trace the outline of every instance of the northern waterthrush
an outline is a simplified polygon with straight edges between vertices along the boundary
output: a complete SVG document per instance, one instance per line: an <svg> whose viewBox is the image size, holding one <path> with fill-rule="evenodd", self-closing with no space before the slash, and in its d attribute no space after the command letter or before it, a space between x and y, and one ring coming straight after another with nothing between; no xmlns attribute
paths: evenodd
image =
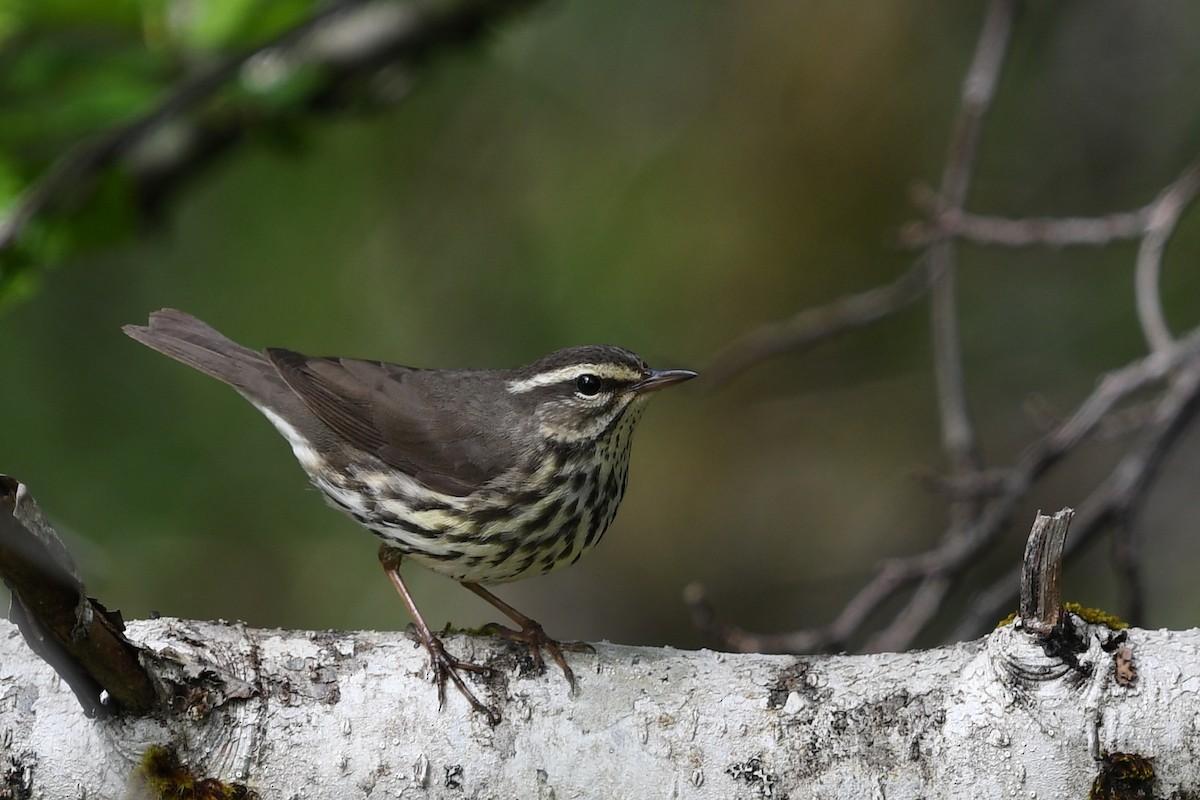
<svg viewBox="0 0 1200 800"><path fill-rule="evenodd" d="M197 318L169 308L151 314L148 326L124 326L129 337L230 385L259 409L289 442L302 467L332 505L345 512L383 540L378 557L414 619L420 640L429 651L441 701L446 680L451 679L476 710L498 717L471 692L460 672L488 670L450 656L422 617L398 570L405 557L461 583L512 619L522 630L488 626L492 633L527 643L539 665L543 649L552 656L573 688L574 677L561 652L564 646L546 636L540 625L480 586L544 574L573 563L597 544L612 521L625 490L632 432L650 392L697 376L690 370L652 370L634 353L612 345L584 346L559 350L527 366L509 370L429 370L356 359L312 357L278 347L257 351L233 342Z"/></svg>

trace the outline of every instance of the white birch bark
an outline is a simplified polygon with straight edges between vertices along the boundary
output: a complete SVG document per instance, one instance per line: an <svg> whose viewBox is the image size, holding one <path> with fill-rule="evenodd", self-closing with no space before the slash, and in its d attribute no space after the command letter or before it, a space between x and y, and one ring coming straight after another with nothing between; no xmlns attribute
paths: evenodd
<svg viewBox="0 0 1200 800"><path fill-rule="evenodd" d="M1103 753L1124 752L1153 757L1155 797L1200 788L1200 631L1128 631L1136 679L1127 685L1115 679L1115 656L1101 646L1113 632L1088 625L1075 669L1045 655L1031 637L1009 625L978 641L927 651L866 656L765 656L599 644L594 655L569 653L580 687L573 698L557 669L531 675L526 652L510 644L460 635L447 636L450 652L498 668L498 677L477 684L481 697L499 707L504 719L493 728L449 686L440 712L426 654L404 633L259 631L231 624L164 619L131 623L129 637L156 653L151 670L179 683L180 713L168 719L89 719L56 674L28 650L14 626L0 620L0 797L115 798L125 796L138 763L151 745L172 746L195 775L243 783L264 798L809 798L1087 797Z"/></svg>

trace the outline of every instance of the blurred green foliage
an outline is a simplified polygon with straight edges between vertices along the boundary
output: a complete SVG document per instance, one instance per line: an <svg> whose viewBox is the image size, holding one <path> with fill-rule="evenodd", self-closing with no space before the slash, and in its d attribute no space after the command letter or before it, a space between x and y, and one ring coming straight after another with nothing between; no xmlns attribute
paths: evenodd
<svg viewBox="0 0 1200 800"><path fill-rule="evenodd" d="M16 226L15 233L0 226L0 305L30 290L39 270L136 236L140 217L156 212L164 186L180 177L158 172L187 169L188 146L206 153L258 129L283 142L329 81L315 65L271 66L261 53L317 16L353 5L330 6L309 0L220 0L152 0L111 4L28 0L7 5L0 28L0 109L0 221Z"/></svg>
<svg viewBox="0 0 1200 800"><path fill-rule="evenodd" d="M906 198L911 182L937 183L984 4L910 0L863 9L839 2L566 1L542 6L398 79L415 82L393 109L315 117L300 107L306 76L264 101L238 76L220 95L234 108L249 95L269 130L199 168L181 191L145 209L121 173L105 173L99 190L38 218L0 262L0 375L0 469L23 480L69 535L93 594L127 613L239 618L264 626L402 627L407 618L375 564L373 539L319 501L274 430L230 390L125 340L118 328L168 304L193 312L241 342L436 366L514 366L562 345L601 340L633 347L657 365L703 368L721 347L755 325L894 278L913 258L889 246L890 232L915 215ZM755 629L786 629L826 622L881 559L929 547L944 526L944 502L921 491L912 472L941 466L924 306L806 353L764 364L722 393L674 392L651 405L635 445L629 495L602 547L572 569L500 590L561 637L698 645L679 597L686 582L703 579L721 609ZM1105 0L1087 4L1027 4L982 144L970 208L1013 216L1079 214L1130 209L1148 201L1200 152L1195 86L1200 77L1199 6L1183 0L1146 7ZM271 37L313 11L313 3L231 0L11 2L0 4L0 207L5 209L66 151L146 111L195 70ZM964 246L959 288L968 386L990 464L1005 465L1039 431L1021 406L1032 393L1066 413L1090 390L1096 375L1144 352L1131 299L1133 244L1096 249L1007 251ZM1142 519L1155 623L1192 624L1200 600L1188 567L1200 554L1189 476L1200 466L1195 433L1177 452ZM1026 516L951 602L1017 559L1034 510L1076 504L1111 463L1115 444L1090 444L1029 501ZM1197 215L1191 210L1168 250L1163 292L1177 332L1200 322ZM489 618L476 599L442 579L413 570L413 587L429 618L471 625ZM1068 571L1067 596L1093 606L1115 606L1101 547Z"/></svg>
<svg viewBox="0 0 1200 800"><path fill-rule="evenodd" d="M277 34L309 16L315 4L311 0L191 2L148 0L105 3L86 0L9 0L0 7L0 191L0 219L11 216L19 199L69 154L92 145L122 125L148 112L175 84L205 64ZM132 237L140 211L136 189L121 173L120 163L95 175L80 175L62 199L49 205L11 245L0 249L0 307L14 296L27 296L38 270Z"/></svg>

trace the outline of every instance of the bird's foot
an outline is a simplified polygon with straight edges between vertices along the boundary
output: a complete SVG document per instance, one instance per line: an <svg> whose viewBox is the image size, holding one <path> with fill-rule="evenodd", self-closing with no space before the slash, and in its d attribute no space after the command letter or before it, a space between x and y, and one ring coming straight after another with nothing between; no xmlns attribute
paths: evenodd
<svg viewBox="0 0 1200 800"><path fill-rule="evenodd" d="M418 629L417 638L429 653L438 691L439 710L444 707L446 681L451 681L475 711L485 714L493 727L502 720L499 711L483 703L470 688L461 673L468 672L490 677L494 673L489 667L461 660L450 655L439 637L433 634L426 641Z"/></svg>
<svg viewBox="0 0 1200 800"><path fill-rule="evenodd" d="M526 617L520 630L506 627L497 623L490 623L481 628L481 633L524 644L529 648L531 656L538 670L543 672L545 667L542 655L543 650L548 653L562 671L570 687L571 694L575 695L577 687L574 673L563 656L564 652L594 653L595 649L589 643L576 641L560 642L547 636L539 623Z"/></svg>

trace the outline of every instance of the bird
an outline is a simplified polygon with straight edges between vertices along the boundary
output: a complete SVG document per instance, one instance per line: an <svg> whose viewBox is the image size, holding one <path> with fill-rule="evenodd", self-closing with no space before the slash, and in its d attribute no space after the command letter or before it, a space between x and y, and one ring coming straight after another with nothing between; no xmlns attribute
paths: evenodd
<svg viewBox="0 0 1200 800"><path fill-rule="evenodd" d="M626 488L632 433L651 394L698 376L688 369L653 370L636 353L613 345L586 345L557 350L525 366L512 369L427 369L363 359L309 356L284 348L253 349L232 341L200 319L174 308L152 312L146 326L126 325L122 330L134 340L231 386L261 412L287 441L300 465L331 506L347 514L380 539L379 561L414 621L417 638L429 654L440 707L444 706L446 682L452 682L473 708L497 724L500 711L480 701L462 673L490 673L490 668L453 657L422 616L399 569L408 560L460 583L508 617L519 629L490 624L482 631L526 644L540 670L544 650L561 669L573 693L577 684L562 651L591 649L584 644L552 640L536 622L483 587L549 573L575 562L597 545L613 520Z"/></svg>

